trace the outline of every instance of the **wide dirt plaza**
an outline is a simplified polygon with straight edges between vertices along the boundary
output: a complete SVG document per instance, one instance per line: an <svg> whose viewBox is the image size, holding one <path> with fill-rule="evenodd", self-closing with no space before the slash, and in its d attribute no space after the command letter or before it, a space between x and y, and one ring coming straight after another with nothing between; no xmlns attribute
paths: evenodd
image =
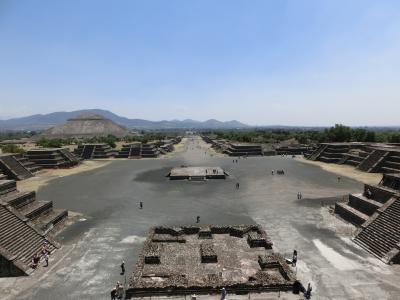
<svg viewBox="0 0 400 300"><path fill-rule="evenodd" d="M195 136L183 139L178 151L166 158L156 159L141 159L111 160L99 168L53 179L38 190L38 198L53 201L55 206L64 208L77 213L76 221L58 236L64 246L51 257L49 269L41 268L28 277L0 278L1 299L109 299L110 291L117 281L128 282L150 228L157 225L196 225L197 216L201 216L199 224L233 225L238 224L259 224L265 230L272 242L274 251L290 258L294 249L298 250L298 262L293 271L305 286L310 282L313 288L313 299L400 299L400 267L385 264L350 241L356 228L340 220L330 213L329 206L346 194L360 192L363 188L363 183L344 176L338 182L338 175L324 170L317 165L305 163L300 158L284 157L258 157L240 158L234 163L232 158L214 152L200 137ZM226 179L212 179L205 181L171 180L167 177L171 168L186 166L219 167L229 174ZM227 299L303 299L297 294L272 292L267 294L228 295ZM120 264L124 259L127 273L120 276ZM200 295L197 299L219 299L218 295L210 296ZM272 170L285 170L285 175L272 175ZM299 192L304 196L301 200L296 199ZM169 299L185 299L177 296ZM141 201L144 209L138 208Z"/></svg>

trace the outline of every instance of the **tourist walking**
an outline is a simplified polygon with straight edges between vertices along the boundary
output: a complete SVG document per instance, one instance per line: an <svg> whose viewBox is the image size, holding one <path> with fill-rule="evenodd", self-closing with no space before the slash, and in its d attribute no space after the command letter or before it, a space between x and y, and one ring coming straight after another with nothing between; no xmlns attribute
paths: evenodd
<svg viewBox="0 0 400 300"><path fill-rule="evenodd" d="M111 294L111 300L116 300L116 297L117 291L115 286L111 291L110 296Z"/></svg>
<svg viewBox="0 0 400 300"><path fill-rule="evenodd" d="M48 264L49 257L47 253L44 254L44 259L45 263L46 263L44 267L48 267L49 263Z"/></svg>
<svg viewBox="0 0 400 300"><path fill-rule="evenodd" d="M34 256L32 258L30 266L32 269L36 269L38 265L40 262L40 257L36 254L34 254Z"/></svg>
<svg viewBox="0 0 400 300"><path fill-rule="evenodd" d="M118 281L116 287L117 300L118 299L122 299L124 294L124 288L122 284Z"/></svg>
<svg viewBox="0 0 400 300"><path fill-rule="evenodd" d="M200 223L200 216L197 216L196 223Z"/></svg>
<svg viewBox="0 0 400 300"><path fill-rule="evenodd" d="M294 250L293 253L292 262L292 266L295 267L296 267L297 261L297 250Z"/></svg>
<svg viewBox="0 0 400 300"><path fill-rule="evenodd" d="M240 186L239 183L236 183L236 189L239 189Z"/></svg>
<svg viewBox="0 0 400 300"><path fill-rule="evenodd" d="M306 291L304 295L306 299L310 299L311 297L312 288L310 283L308 283L308 286Z"/></svg>
<svg viewBox="0 0 400 300"><path fill-rule="evenodd" d="M274 175L274 170L272 170L271 173L271 175Z"/></svg>
<svg viewBox="0 0 400 300"><path fill-rule="evenodd" d="M125 273L125 264L123 260L120 266L121 268L121 275L124 275Z"/></svg>
<svg viewBox="0 0 400 300"><path fill-rule="evenodd" d="M337 177L338 182L342 181L341 180L341 177L339 177L341 176Z"/></svg>
<svg viewBox="0 0 400 300"><path fill-rule="evenodd" d="M221 296L220 300L225 300L226 298L226 291L224 287L221 289Z"/></svg>
<svg viewBox="0 0 400 300"><path fill-rule="evenodd" d="M139 205L140 209L143 209L143 202L141 201L140 200Z"/></svg>

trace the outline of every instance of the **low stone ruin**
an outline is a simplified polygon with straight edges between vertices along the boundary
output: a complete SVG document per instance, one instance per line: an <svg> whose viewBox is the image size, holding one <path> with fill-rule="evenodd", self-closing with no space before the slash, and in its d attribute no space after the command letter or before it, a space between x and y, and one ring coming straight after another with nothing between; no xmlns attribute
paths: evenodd
<svg viewBox="0 0 400 300"><path fill-rule="evenodd" d="M151 229L140 254L135 268L129 282L129 286L126 292L126 298L171 295L208 294L217 294L223 286L230 293L240 293L278 291L286 291L291 290L296 279L294 274L281 255L272 252L272 243L266 233L260 226L252 225L218 226L214 225L202 226L194 226L188 225L175 227L165 226L159 226Z"/></svg>
<svg viewBox="0 0 400 300"><path fill-rule="evenodd" d="M226 179L226 177L230 175L221 168L219 167L193 167L181 166L183 167L174 168L166 175L172 180L185 180L196 181L201 180L201 181L209 179Z"/></svg>

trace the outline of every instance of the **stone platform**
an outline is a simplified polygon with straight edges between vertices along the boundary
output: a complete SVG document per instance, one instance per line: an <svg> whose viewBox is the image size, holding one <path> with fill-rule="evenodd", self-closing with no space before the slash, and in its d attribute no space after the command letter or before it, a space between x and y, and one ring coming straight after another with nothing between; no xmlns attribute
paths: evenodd
<svg viewBox="0 0 400 300"><path fill-rule="evenodd" d="M156 227L151 229L138 260L136 267L131 277L127 291L127 298L164 295L215 294L223 287L230 293L242 293L292 290L295 276L283 257L272 252L272 244L266 233L261 227L254 225L218 226L213 225L203 226L188 226L174 227Z"/></svg>
<svg viewBox="0 0 400 300"><path fill-rule="evenodd" d="M228 175L222 168L218 167L181 167L179 168L173 168L167 176L172 180L182 180L186 179L191 180L195 180L218 179L225 179Z"/></svg>

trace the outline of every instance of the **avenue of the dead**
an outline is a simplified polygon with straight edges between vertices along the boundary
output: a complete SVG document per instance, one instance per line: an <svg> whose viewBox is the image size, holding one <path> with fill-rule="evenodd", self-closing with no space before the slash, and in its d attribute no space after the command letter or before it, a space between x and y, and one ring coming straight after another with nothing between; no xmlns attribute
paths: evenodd
<svg viewBox="0 0 400 300"><path fill-rule="evenodd" d="M337 175L292 157L258 157L240 158L236 164L231 158L214 152L198 136L183 140L181 150L163 159L114 160L99 168L54 179L39 189L38 196L42 199L52 199L55 205L77 213L72 224L57 237L64 246L51 257L49 269L38 269L30 277L0 278L3 299L104 299L117 281L127 284L138 258L150 228L161 225L174 226L178 224L196 225L196 217L200 216L200 224L235 225L239 224L260 225L267 233L273 244L273 251L289 258L294 248L298 251L298 264L292 271L303 284L312 283L314 299L395 299L400 292L397 282L399 281L398 266L385 264L351 242L355 227L338 219L330 213L329 207L346 194L361 191L363 183L343 176L338 182ZM231 175L226 178L205 181L169 180L166 176L171 168L182 166L218 166ZM228 299L275 299L279 296L283 299L300 299L290 293L271 292L262 294L230 295ZM127 272L120 276L120 261L125 261ZM200 295L197 299L218 299L219 295ZM285 170L285 175L272 175L271 170ZM295 197L300 191L304 197L300 200ZM173 299L183 299L184 296L174 296ZM234 186L240 182L240 189ZM144 208L138 208L141 201Z"/></svg>

